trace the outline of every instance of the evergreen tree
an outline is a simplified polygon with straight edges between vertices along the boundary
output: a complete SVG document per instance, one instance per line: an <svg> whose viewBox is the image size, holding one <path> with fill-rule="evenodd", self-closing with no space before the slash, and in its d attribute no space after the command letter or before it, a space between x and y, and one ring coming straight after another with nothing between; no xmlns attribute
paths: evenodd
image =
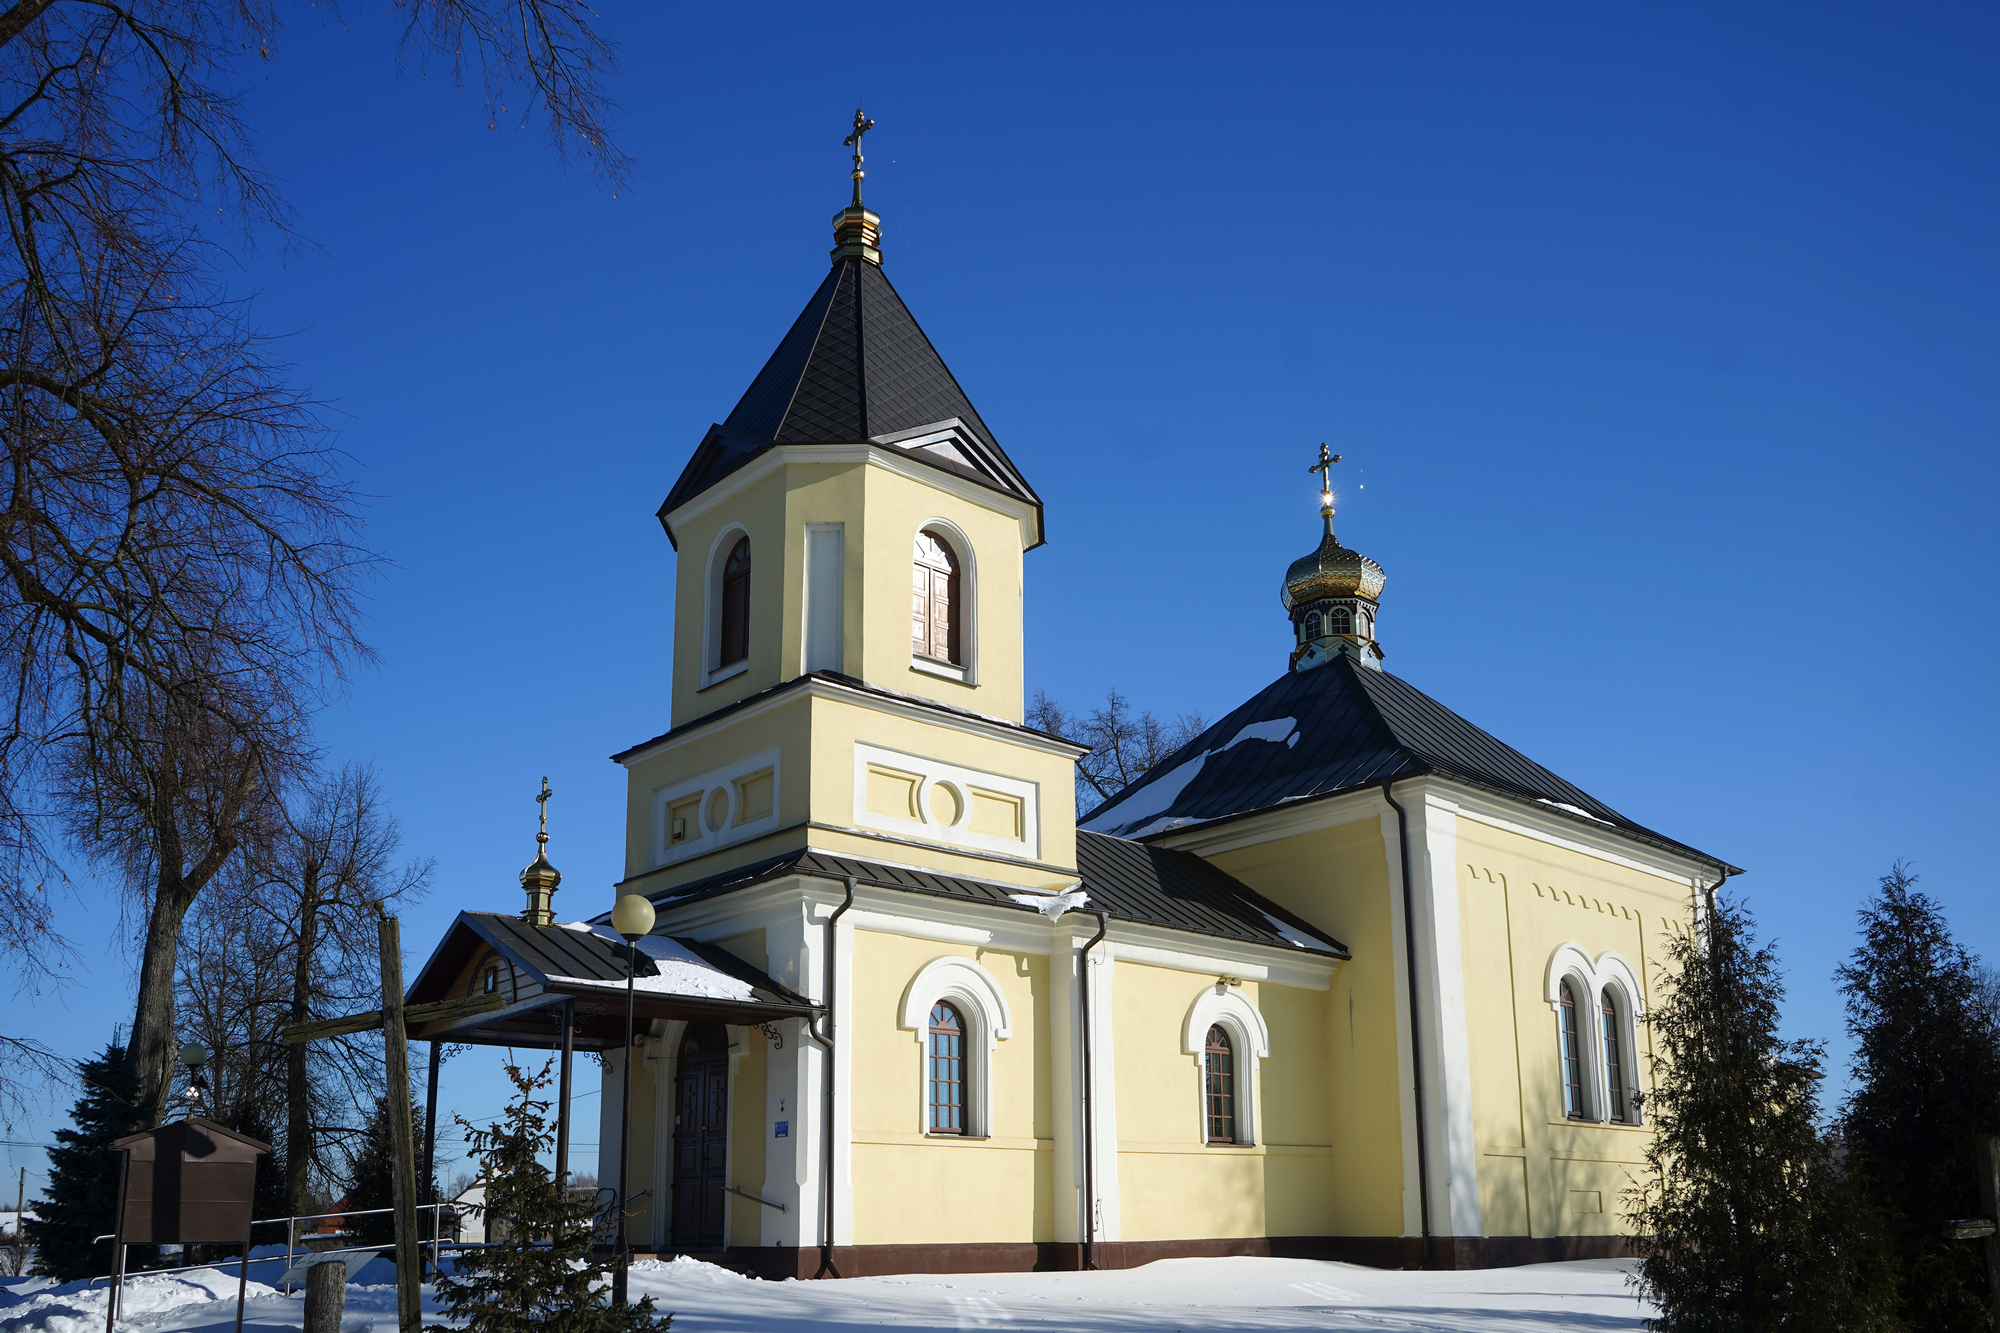
<svg viewBox="0 0 2000 1333"><path fill-rule="evenodd" d="M123 1046L114 1039L98 1058L77 1065L85 1090L71 1110L75 1127L55 1130L59 1146L49 1150L48 1197L34 1202L35 1219L24 1222L27 1237L35 1249L34 1272L64 1281L111 1272L113 1247L110 1241L93 1244L93 1238L114 1231L122 1156L107 1145L141 1128L150 1121L138 1090L136 1074Z"/></svg>
<svg viewBox="0 0 2000 1333"><path fill-rule="evenodd" d="M291 1212L286 1187L285 1163L274 1146L273 1152L257 1159L254 1184L253 1219L283 1218ZM261 1106L254 1099L246 1099L216 1117L218 1123L266 1144L273 1143L272 1129ZM282 1228L257 1228L253 1237L256 1243L268 1243L282 1238Z"/></svg>
<svg viewBox="0 0 2000 1333"><path fill-rule="evenodd" d="M387 1095L376 1098L374 1109L364 1128L361 1145L351 1166L347 1193L342 1207L349 1210L390 1210L394 1204L394 1153L389 1123ZM344 1229L354 1237L353 1244L393 1246L395 1240L393 1212L372 1211L364 1216L341 1219Z"/></svg>
<svg viewBox="0 0 2000 1333"><path fill-rule="evenodd" d="M496 1236L507 1238L486 1249L462 1252L454 1272L438 1276L438 1301L460 1325L429 1325L427 1333L622 1333L667 1329L673 1317L654 1315L651 1296L621 1308L609 1305L606 1286L617 1259L595 1256L594 1201L560 1188L539 1157L553 1149L554 1136L546 1117L551 1103L534 1096L549 1083L548 1065L533 1076L510 1064L506 1071L519 1094L505 1109L503 1121L481 1130L462 1120L486 1188L485 1205Z"/></svg>
<svg viewBox="0 0 2000 1333"><path fill-rule="evenodd" d="M1776 1030L1783 991L1774 952L1751 938L1755 925L1745 909L1710 892L1699 928L1670 938L1664 998L1647 1020L1655 1039L1655 1092L1644 1105L1656 1132L1649 1146L1646 1182L1631 1194L1628 1210L1642 1258L1633 1281L1660 1311L1649 1325L1662 1333L1772 1333L1777 1330L1841 1330L1845 1333L1886 1333L1900 1327L1878 1229L1819 1123L1817 1097L1824 1053L1812 1042L1780 1040Z"/></svg>
<svg viewBox="0 0 2000 1333"><path fill-rule="evenodd" d="M1890 1222L1903 1311L1913 1326L1945 1333L1994 1328L1982 1246L1945 1238L1944 1223L1981 1214L1975 1136L2000 1132L2000 1034L1980 962L1953 940L1938 903L1914 888L1916 880L1900 862L1880 880L1880 892L1859 912L1863 941L1837 975L1846 997L1849 1032L1857 1041L1855 1089L1846 1103L1843 1130L1859 1172Z"/></svg>

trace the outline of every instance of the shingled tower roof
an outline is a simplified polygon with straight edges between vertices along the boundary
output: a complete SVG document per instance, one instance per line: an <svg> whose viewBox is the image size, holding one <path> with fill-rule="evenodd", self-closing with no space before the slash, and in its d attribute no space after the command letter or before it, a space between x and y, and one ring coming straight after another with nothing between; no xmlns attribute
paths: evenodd
<svg viewBox="0 0 2000 1333"><path fill-rule="evenodd" d="M659 510L663 523L669 513L775 445L868 443L888 448L1027 502L1034 507L1039 544L1042 503L1002 449L875 259L837 246L833 267L724 423L712 427Z"/></svg>

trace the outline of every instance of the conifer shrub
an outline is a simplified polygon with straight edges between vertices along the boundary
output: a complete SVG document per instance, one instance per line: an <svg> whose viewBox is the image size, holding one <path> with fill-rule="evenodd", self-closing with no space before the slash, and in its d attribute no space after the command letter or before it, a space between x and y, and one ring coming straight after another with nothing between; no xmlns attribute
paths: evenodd
<svg viewBox="0 0 2000 1333"><path fill-rule="evenodd" d="M65 1281L111 1272L113 1261L111 1241L92 1244L93 1238L114 1231L122 1156L108 1145L142 1127L147 1119L138 1090L136 1074L123 1046L114 1040L97 1058L78 1063L84 1091L71 1110L74 1127L55 1130L58 1146L49 1150L48 1196L33 1203L34 1219L23 1222L26 1236L35 1249L34 1272Z"/></svg>
<svg viewBox="0 0 2000 1333"><path fill-rule="evenodd" d="M505 1070L517 1093L497 1123L483 1129L455 1116L465 1130L485 1188L485 1206L496 1244L464 1251L437 1280L438 1300L457 1324L429 1326L427 1333L518 1333L630 1333L637 1330L667 1330L673 1317L655 1314L651 1296L621 1308L609 1304L609 1282L616 1256L597 1257L594 1201L561 1187L539 1158L554 1148L554 1134L546 1116L552 1103L536 1096L550 1081L549 1066L531 1075L512 1063Z"/></svg>
<svg viewBox="0 0 2000 1333"><path fill-rule="evenodd" d="M1779 1330L1841 1330L1845 1333L1892 1333L1900 1327L1880 1229L1821 1123L1817 1099L1825 1055L1818 1044L1778 1037L1782 983L1773 949L1754 942L1754 921L1742 906L1710 892L1696 929L1669 936L1663 998L1649 1017L1656 1086L1644 1109L1654 1129L1641 1182L1628 1196L1627 1213L1642 1258L1632 1281L1659 1311L1648 1325L1661 1333L1775 1333Z"/></svg>
<svg viewBox="0 0 2000 1333"><path fill-rule="evenodd" d="M1976 1135L2000 1133L2000 1031L1978 960L1953 940L1939 903L1915 889L1916 879L1898 862L1859 914L1863 942L1836 974L1846 997L1848 1031L1856 1041L1855 1087L1844 1108L1842 1132L1859 1175L1889 1222L1900 1304L1911 1326L1941 1333L1986 1333L1994 1327L1982 1245L1944 1237L1946 1222L1981 1215Z"/></svg>

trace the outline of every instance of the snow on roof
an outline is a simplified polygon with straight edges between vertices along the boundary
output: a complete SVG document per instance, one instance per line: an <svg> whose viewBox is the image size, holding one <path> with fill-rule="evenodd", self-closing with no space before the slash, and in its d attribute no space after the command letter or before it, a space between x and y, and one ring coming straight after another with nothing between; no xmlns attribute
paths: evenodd
<svg viewBox="0 0 2000 1333"><path fill-rule="evenodd" d="M651 994L752 1001L756 998L751 984L725 974L669 937L647 934L636 943L641 952L654 961L659 975L638 977L632 983L635 990ZM564 928L592 934L622 944L622 938L607 925L576 922L563 924ZM622 990L623 983L590 978L552 976L550 980Z"/></svg>

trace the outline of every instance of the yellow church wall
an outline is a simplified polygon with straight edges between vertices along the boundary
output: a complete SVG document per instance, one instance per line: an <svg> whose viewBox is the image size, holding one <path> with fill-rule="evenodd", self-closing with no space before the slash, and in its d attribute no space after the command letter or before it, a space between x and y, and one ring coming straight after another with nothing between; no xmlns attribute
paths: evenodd
<svg viewBox="0 0 2000 1333"><path fill-rule="evenodd" d="M751 716L718 723L712 732L694 736L662 753L627 765L626 876L640 875L655 868L657 828L654 806L656 794L708 773L723 774L742 759L769 751L777 751L775 801L777 833L804 821L808 803L810 719L810 701L801 694ZM689 826L695 836L684 857L637 887L650 894L772 855L804 840L796 829L789 841L771 835L726 843L697 822ZM703 846L714 842L718 850L704 854Z"/></svg>
<svg viewBox="0 0 2000 1333"><path fill-rule="evenodd" d="M1567 1120L1563 1110L1556 1015L1546 999L1548 968L1558 946L1572 942L1595 960L1608 950L1623 955L1638 975L1649 1009L1658 999L1660 936L1689 917L1688 885L1462 817L1457 823L1458 878L1479 1187L1486 1235L1624 1235L1623 1194L1638 1178L1650 1131L1644 1127ZM1636 1024L1636 1050L1626 1054L1625 1085L1651 1091L1650 1034L1643 1023ZM1482 1003L1474 997L1510 996L1512 1003ZM1586 1039L1599 1040L1594 1022Z"/></svg>
<svg viewBox="0 0 2000 1333"><path fill-rule="evenodd" d="M765 1174L766 1127L765 1106L768 1043L763 1034L750 1027L732 1027L729 1034L741 1050L732 1052L732 1078L729 1138L730 1167L728 1184L754 1195L760 1193ZM756 1245L761 1243L762 1205L731 1194L727 1199L730 1244ZM756 965L762 967L762 931L756 933ZM749 961L751 955L729 941L722 946Z"/></svg>
<svg viewBox="0 0 2000 1333"><path fill-rule="evenodd" d="M1019 722L1023 712L1021 526L1010 504L989 506L877 464L790 462L676 526L678 545L674 592L673 725L681 725L799 674L803 668L806 529L810 524L837 523L844 525L843 668L847 673L890 688ZM953 542L968 576L961 585L973 599L973 679L961 683L913 668L909 629L912 545L920 526L939 520L957 532ZM707 686L704 657L711 556L721 533L739 525L751 541L749 666L741 673Z"/></svg>
<svg viewBox="0 0 2000 1333"><path fill-rule="evenodd" d="M843 1029L852 1045L851 1119L854 1241L858 1244L1003 1241L1027 1242L1053 1239L1053 1125L1049 1068L1048 959L1040 955L1007 953L856 930L852 958L852 1017ZM1013 1027L990 1055L991 1136L983 1139L924 1134L925 1050L920 1033L899 1027L906 989L921 967L944 955L974 959L992 976L1006 998Z"/></svg>
<svg viewBox="0 0 2000 1333"><path fill-rule="evenodd" d="M674 644L671 668L671 725L681 725L770 686L796 672L780 672L787 603L797 597L797 562L789 551L788 468L779 470L678 526L673 609ZM751 543L748 670L705 687L703 652L710 554L718 536L729 527L742 526ZM725 559L728 551L720 551L714 558Z"/></svg>
<svg viewBox="0 0 2000 1333"><path fill-rule="evenodd" d="M1040 887L1056 882L1064 870L1075 865L1074 762L1064 756L934 722L895 715L858 703L824 698L813 702L811 785L815 845L860 856L891 859L951 874L972 875ZM859 834L843 841L825 828L856 825L856 745L887 753L873 768L920 777L920 765L900 765L895 755L932 760L1033 785L1038 828L1034 844L952 848L950 830L938 828L936 809L915 809L912 818L869 829L904 841L886 846L881 839ZM1017 867L986 858L988 850L1056 868ZM890 812L879 798L863 804L883 816Z"/></svg>
<svg viewBox="0 0 2000 1333"><path fill-rule="evenodd" d="M653 1234L653 1219L659 1204L652 1192L656 1145L653 1141L655 1097L653 1069L644 1063L644 1045L636 1045L629 1053L634 1062L630 1089L628 1146L631 1156L626 1171L626 1193L635 1211L627 1226L636 1246ZM645 1197L637 1198L644 1191Z"/></svg>
<svg viewBox="0 0 2000 1333"><path fill-rule="evenodd" d="M859 670L850 665L848 673L886 687L1018 722L1024 718L1022 545L1020 521L1013 512L989 507L883 467L866 469L862 548L865 552L864 637L859 643ZM961 563L961 596L973 597L973 681L961 683L919 670L912 665L910 623L913 543L919 530L934 519L946 522L970 545L971 569L966 568L967 551L956 551ZM847 646L853 655L858 641L851 621ZM850 518L849 541L854 541L855 526Z"/></svg>
<svg viewBox="0 0 2000 1333"><path fill-rule="evenodd" d="M1112 989L1121 1234L1124 1241L1330 1234L1334 1225L1336 1185L1328 1119L1325 994L1246 980L1240 994L1259 1010L1270 1032L1271 1056L1254 1062L1254 1146L1210 1146L1203 1141L1201 1073L1198 1058L1183 1051L1188 1009L1213 983L1188 972L1120 960Z"/></svg>
<svg viewBox="0 0 2000 1333"><path fill-rule="evenodd" d="M1214 865L1344 942L1354 958L1340 966L1326 994L1305 993L1305 1002L1321 1005L1326 1067L1324 1090L1327 1129L1320 1140L1340 1145L1338 1188L1326 1191L1327 1229L1318 1235L1395 1236L1404 1232L1401 1086L1397 1035L1400 998L1395 969L1394 898L1379 819L1368 817L1206 856Z"/></svg>

